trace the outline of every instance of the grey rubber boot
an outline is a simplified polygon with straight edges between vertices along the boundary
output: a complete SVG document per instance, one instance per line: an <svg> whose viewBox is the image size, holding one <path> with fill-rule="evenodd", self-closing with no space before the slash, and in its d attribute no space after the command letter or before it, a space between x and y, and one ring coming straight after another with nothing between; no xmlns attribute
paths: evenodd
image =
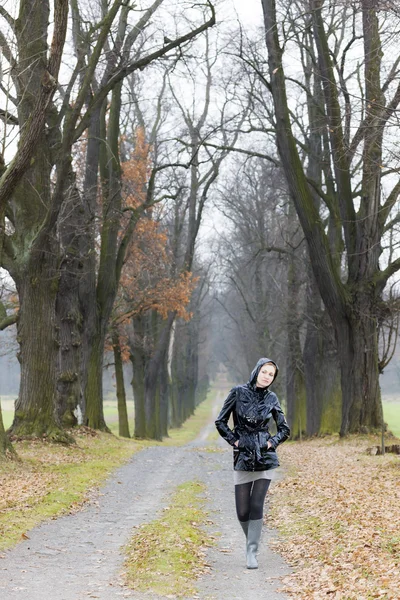
<svg viewBox="0 0 400 600"><path fill-rule="evenodd" d="M249 523L249 521L239 521L247 540L248 529Z"/></svg>
<svg viewBox="0 0 400 600"><path fill-rule="evenodd" d="M256 556L258 549L261 536L262 527L263 523L263 518L258 520L250 520L248 524L247 545L247 569L254 569L258 568L258 564Z"/></svg>

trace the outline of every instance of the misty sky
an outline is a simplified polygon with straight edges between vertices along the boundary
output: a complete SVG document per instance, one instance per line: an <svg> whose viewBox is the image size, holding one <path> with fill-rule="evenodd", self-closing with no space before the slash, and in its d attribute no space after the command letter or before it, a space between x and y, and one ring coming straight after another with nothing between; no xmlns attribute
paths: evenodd
<svg viewBox="0 0 400 600"><path fill-rule="evenodd" d="M245 24L249 24L262 25L262 15L261 0L232 0L233 3L236 9L241 21Z"/></svg>

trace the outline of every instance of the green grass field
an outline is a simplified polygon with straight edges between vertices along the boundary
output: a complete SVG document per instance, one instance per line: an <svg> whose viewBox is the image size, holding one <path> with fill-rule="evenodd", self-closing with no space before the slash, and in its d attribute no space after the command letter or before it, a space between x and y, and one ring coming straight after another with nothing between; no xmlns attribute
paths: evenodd
<svg viewBox="0 0 400 600"><path fill-rule="evenodd" d="M385 422L388 424L389 429L395 436L400 438L400 401L383 401L383 409Z"/></svg>
<svg viewBox="0 0 400 600"><path fill-rule="evenodd" d="M390 400L384 400L383 403L384 418L390 431L395 435L400 438L400 400L390 398ZM104 411L105 419L112 432L118 434L118 416L116 400L112 400L111 398L107 398L104 403ZM5 428L8 428L12 422L14 412L13 407L15 399L9 396L2 396L0 400L2 408L3 419ZM129 424L132 435L134 428L134 414L133 403L130 399L128 403ZM206 413L209 408L207 405L200 408L200 412Z"/></svg>

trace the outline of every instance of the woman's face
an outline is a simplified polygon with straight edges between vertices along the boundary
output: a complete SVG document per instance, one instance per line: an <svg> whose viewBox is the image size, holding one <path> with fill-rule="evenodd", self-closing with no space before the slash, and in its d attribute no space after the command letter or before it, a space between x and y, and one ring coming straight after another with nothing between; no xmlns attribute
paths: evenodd
<svg viewBox="0 0 400 600"><path fill-rule="evenodd" d="M265 363L261 368L258 375L256 383L256 387L264 388L269 386L272 382L274 380L276 369L274 365L270 363Z"/></svg>

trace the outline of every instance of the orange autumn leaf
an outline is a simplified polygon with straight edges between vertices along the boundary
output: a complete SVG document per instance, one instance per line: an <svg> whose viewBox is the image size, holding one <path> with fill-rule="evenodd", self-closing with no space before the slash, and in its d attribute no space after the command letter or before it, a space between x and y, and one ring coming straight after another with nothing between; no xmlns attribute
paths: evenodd
<svg viewBox="0 0 400 600"><path fill-rule="evenodd" d="M126 193L125 203L128 207L137 208L144 203L146 199L147 185L150 172L150 145L146 142L144 128L138 127L135 133L135 144L134 149L131 153L129 160L122 163L122 171L124 188Z"/></svg>

